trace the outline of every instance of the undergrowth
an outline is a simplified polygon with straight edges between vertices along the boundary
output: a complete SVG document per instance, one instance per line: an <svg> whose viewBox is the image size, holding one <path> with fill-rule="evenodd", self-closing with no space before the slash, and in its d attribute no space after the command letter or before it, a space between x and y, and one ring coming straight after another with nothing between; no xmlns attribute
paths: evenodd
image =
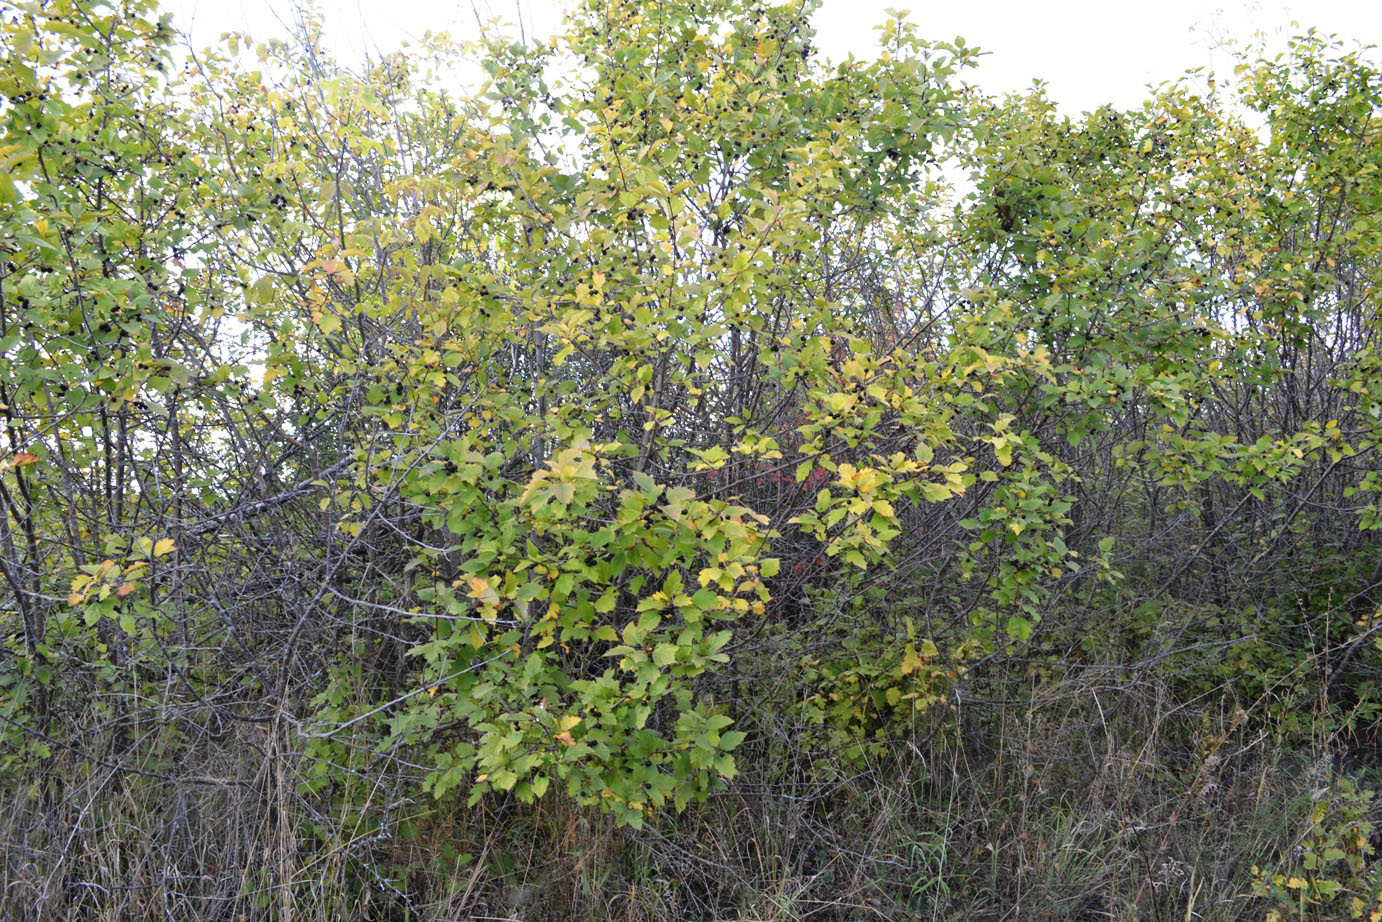
<svg viewBox="0 0 1382 922"><path fill-rule="evenodd" d="M175 755L149 742L149 766L179 764L177 782L150 772L113 771L70 750L57 750L29 767L32 786L7 792L0 824L0 917L13 920L296 919L710 920L1256 920L1377 918L1382 870L1373 860L1378 776L1370 726L1341 731L1330 701L1292 702L1309 716L1314 736L1279 733L1277 700L1238 701L1227 686L1189 696L1175 679L1115 664L981 663L940 714L864 759L836 758L791 744L811 735L759 711L734 784L679 815L667 813L635 831L555 793L533 805L489 797L473 807L416 797L418 770L402 753L372 755L368 772L340 772L328 789L305 784L310 769L289 724L237 726L221 738L186 741Z"/></svg>

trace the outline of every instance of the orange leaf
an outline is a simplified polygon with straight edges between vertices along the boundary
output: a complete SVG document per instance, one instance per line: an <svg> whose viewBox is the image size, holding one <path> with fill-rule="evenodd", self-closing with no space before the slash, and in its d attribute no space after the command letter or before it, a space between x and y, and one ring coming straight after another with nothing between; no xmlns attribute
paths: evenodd
<svg viewBox="0 0 1382 922"><path fill-rule="evenodd" d="M77 592L71 592L67 598L67 605L74 607L81 604L85 599L85 594Z"/></svg>
<svg viewBox="0 0 1382 922"><path fill-rule="evenodd" d="M134 591L135 587L135 584L130 582L124 582L118 586L116 593L119 598L124 598Z"/></svg>
<svg viewBox="0 0 1382 922"><path fill-rule="evenodd" d="M575 742L574 739L569 731L565 731L555 734L555 739L567 746L574 746Z"/></svg>
<svg viewBox="0 0 1382 922"><path fill-rule="evenodd" d="M15 454L13 461L13 465L15 468L31 464L38 463L40 459L37 455L26 451L20 451Z"/></svg>

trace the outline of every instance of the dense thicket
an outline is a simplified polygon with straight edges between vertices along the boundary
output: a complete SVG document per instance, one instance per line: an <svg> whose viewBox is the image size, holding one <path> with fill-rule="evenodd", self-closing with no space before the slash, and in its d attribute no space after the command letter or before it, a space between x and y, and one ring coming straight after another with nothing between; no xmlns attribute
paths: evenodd
<svg viewBox="0 0 1382 922"><path fill-rule="evenodd" d="M42 0L3 8L0 101L0 601L0 914L7 918L1167 918L1382 918L1382 875L1371 846L1382 614L1382 324L1382 82L1373 60L1311 33L1273 60L1244 55L1230 89L1168 83L1137 109L1064 117L1041 94L990 99L962 82L976 52L893 19L876 60L826 63L813 50L809 4L589 0L550 45L494 39L464 50L439 37L353 72L323 52L321 24L304 15L292 39L184 53L150 1ZM475 55L487 78L473 96L448 85Z"/></svg>

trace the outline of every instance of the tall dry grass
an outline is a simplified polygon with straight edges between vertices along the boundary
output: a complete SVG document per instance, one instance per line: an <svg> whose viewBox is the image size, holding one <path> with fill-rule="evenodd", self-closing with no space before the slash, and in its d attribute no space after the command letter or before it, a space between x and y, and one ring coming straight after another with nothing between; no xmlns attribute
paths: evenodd
<svg viewBox="0 0 1382 922"><path fill-rule="evenodd" d="M941 724L891 746L888 756L851 768L789 744L805 731L770 712L759 714L735 784L700 806L633 832L556 794L531 807L493 798L470 808L416 794L417 768L397 754L380 754L367 772L339 770L328 788L309 795L302 783L311 767L289 724L240 724L216 739L186 740L158 728L101 759L62 748L16 772L32 783L7 788L0 806L0 919L106 922L285 920L632 920L971 920L977 922L1044 920L1264 920L1281 905L1260 884L1275 872L1309 878L1301 856L1334 801L1365 826L1379 817L1356 793L1376 786L1378 772L1366 756L1343 759L1344 740L1336 734L1287 743L1256 706L1220 692L1179 697L1174 683L1134 669L1078 667L977 672ZM1292 919L1328 919L1336 909L1302 905ZM1346 883L1356 889L1366 884L1366 868Z"/></svg>

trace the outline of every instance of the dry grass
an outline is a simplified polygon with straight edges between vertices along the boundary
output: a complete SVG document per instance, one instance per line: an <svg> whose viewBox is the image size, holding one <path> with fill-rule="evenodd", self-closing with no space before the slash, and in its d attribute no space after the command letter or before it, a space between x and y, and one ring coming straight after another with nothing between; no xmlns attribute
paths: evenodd
<svg viewBox="0 0 1382 922"><path fill-rule="evenodd" d="M1290 748L1225 695L1177 701L1168 685L1114 670L1086 670L1019 680L978 677L942 736L905 741L888 760L848 771L803 753L784 767L781 741L800 728L761 726L741 758L744 775L704 805L635 833L553 795L533 808L495 799L470 809L411 797L412 770L400 761L378 760L369 777L344 773L328 792L306 797L298 786L308 766L288 728L248 723L194 751L151 736L114 762L98 764L65 750L28 766L30 784L5 791L0 817L0 917L15 922L189 920L624 920L650 922L692 919L835 922L859 920L1207 920L1262 920L1272 904L1252 892L1255 868L1287 868L1299 854L1315 805L1346 793L1331 740ZM1354 777L1369 787L1368 766L1353 765Z"/></svg>

